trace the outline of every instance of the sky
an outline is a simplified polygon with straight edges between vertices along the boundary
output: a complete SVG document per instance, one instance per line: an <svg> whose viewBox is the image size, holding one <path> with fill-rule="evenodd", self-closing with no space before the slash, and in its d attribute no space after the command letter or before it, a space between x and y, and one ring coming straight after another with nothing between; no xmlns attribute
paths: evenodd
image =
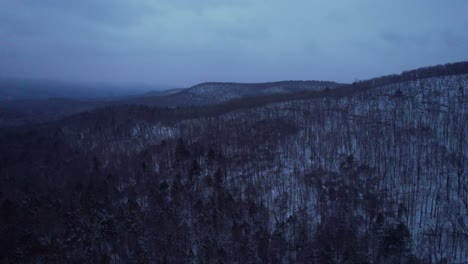
<svg viewBox="0 0 468 264"><path fill-rule="evenodd" d="M468 60L468 0L289 0L64 0L0 0L0 77L57 80L76 82L95 82L161 84L184 87L207 81L258 82L284 80L325 80L349 82L431 65Z"/></svg>

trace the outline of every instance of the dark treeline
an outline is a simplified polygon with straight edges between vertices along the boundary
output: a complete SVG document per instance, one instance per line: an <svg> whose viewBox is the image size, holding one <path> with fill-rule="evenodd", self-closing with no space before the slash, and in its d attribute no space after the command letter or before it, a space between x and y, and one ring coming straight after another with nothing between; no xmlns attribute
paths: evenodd
<svg viewBox="0 0 468 264"><path fill-rule="evenodd" d="M199 84L194 86L194 87L207 85L221 85L234 86L239 85L246 86L249 88L254 88L262 89L260 88L278 87L276 86L287 88L291 87L294 88L303 86L308 85L312 85L319 84L322 86L328 85L333 86L339 85L337 83L329 81L314 81L294 80L291 80L287 81L278 81L274 82L256 83L246 83L224 82L208 82Z"/></svg>
<svg viewBox="0 0 468 264"><path fill-rule="evenodd" d="M468 62L460 62L456 63L449 63L447 64L421 68L413 70L407 71L402 72L401 74L397 74L385 76L363 81L358 81L353 83L352 86L359 89L359 90L363 90L387 85L396 83L436 77L468 74Z"/></svg>
<svg viewBox="0 0 468 264"><path fill-rule="evenodd" d="M468 186L466 181L468 117L466 105L468 81L465 75L451 75L429 79L417 79L350 93L345 96L328 89L302 100L298 97L288 100L266 97L258 102L239 100L216 106L167 109L130 105L109 107L76 115L54 123L0 129L0 263L465 263L468 259L468 230L465 223L468 210Z"/></svg>

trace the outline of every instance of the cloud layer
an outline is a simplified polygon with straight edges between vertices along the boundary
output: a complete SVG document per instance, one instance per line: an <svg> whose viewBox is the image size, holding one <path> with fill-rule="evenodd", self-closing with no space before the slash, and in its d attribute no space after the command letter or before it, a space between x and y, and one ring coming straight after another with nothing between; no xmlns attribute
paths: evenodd
<svg viewBox="0 0 468 264"><path fill-rule="evenodd" d="M135 1L113 0L83 0L79 1L49 0L0 0L0 74L5 76L83 81L164 83L184 86L204 81L242 81L247 82L289 79L323 79L347 82L432 64L468 60L468 33L467 1L405 0L386 1L382 0L313 0L282 1L278 0L196 0L143 0Z"/></svg>

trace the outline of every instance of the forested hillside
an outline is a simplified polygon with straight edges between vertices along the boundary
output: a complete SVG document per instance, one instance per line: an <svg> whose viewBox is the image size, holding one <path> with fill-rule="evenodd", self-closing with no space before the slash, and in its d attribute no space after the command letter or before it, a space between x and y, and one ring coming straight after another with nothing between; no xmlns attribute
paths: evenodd
<svg viewBox="0 0 468 264"><path fill-rule="evenodd" d="M113 106L75 115L53 123L0 129L0 263L333 263L466 263L468 259L468 141L468 74L460 72L412 72L383 79L376 79L326 91L280 97L271 96L230 102L214 106L168 109L137 105Z"/></svg>

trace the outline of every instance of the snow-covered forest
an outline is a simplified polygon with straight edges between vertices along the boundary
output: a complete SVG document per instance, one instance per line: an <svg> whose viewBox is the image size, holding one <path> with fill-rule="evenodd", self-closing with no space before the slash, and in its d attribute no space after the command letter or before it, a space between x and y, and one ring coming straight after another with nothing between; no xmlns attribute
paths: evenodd
<svg viewBox="0 0 468 264"><path fill-rule="evenodd" d="M117 105L74 115L59 121L30 126L3 128L0 134L0 262L11 263L321 263L466 263L468 259L468 141L468 75L458 68L456 74L439 67L414 71L301 96L258 97L246 106L242 100L225 102L219 105L178 108L161 108L139 105Z"/></svg>

